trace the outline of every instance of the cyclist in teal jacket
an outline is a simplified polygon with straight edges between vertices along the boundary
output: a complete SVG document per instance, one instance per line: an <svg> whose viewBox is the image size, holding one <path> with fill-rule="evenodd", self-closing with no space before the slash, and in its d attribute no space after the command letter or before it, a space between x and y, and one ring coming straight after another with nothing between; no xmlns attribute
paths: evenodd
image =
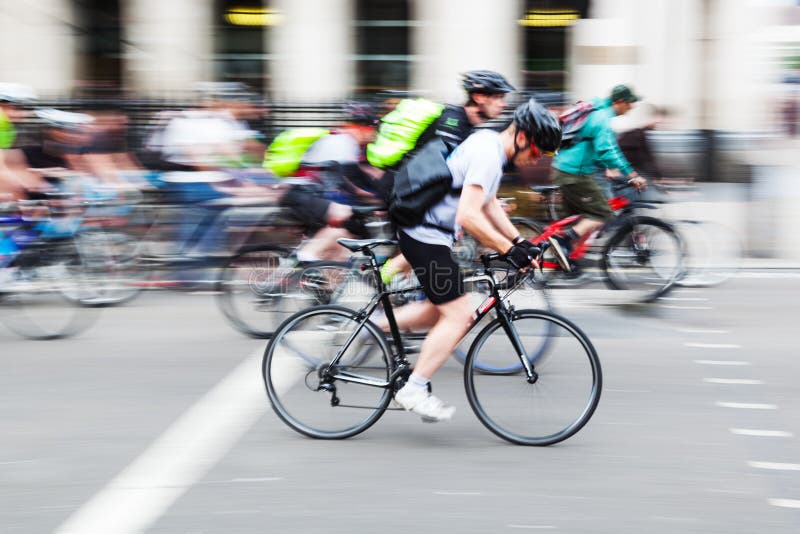
<svg viewBox="0 0 800 534"><path fill-rule="evenodd" d="M557 236L551 240L552 247L566 271L572 268L568 258L573 242L596 229L614 215L607 204L607 198L593 176L598 167L620 170L636 189L646 189L646 181L637 174L622 153L617 143L617 137L610 124L612 117L627 113L639 99L626 85L617 85L612 91L610 97L592 101L594 110L590 113L571 146L559 150L552 163L552 180L561 188L563 208L568 215L579 214L583 217L562 236Z"/></svg>

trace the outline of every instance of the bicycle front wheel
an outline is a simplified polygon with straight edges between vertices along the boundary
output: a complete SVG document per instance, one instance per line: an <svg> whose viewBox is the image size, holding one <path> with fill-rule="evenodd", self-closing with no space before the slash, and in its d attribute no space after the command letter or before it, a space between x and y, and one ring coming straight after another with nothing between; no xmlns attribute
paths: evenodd
<svg viewBox="0 0 800 534"><path fill-rule="evenodd" d="M361 327L337 364L331 363L350 337L359 327L357 312L340 306L315 306L291 316L276 330L265 352L262 368L266 389L274 411L291 428L304 435L321 439L340 439L350 437L364 431L377 421L386 409L392 397L392 388L389 382L392 366L389 347L382 333L374 324L368 321ZM345 375L352 380L337 378Z"/></svg>
<svg viewBox="0 0 800 534"><path fill-rule="evenodd" d="M471 347L465 364L464 375L467 398L478 419L493 433L510 442L522 445L546 446L563 441L578 432L590 419L598 405L602 388L602 375L599 358L588 337L575 325L559 315L539 310L521 310L512 315L512 326L519 338L536 374L535 380L529 380L526 374L506 375L487 375L480 370L482 366L509 366L522 363L499 319L494 320L481 331Z"/></svg>

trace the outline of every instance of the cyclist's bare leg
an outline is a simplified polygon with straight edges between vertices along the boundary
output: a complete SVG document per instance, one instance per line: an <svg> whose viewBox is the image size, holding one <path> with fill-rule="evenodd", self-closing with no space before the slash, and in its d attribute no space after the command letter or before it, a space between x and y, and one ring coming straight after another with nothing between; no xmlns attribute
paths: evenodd
<svg viewBox="0 0 800 534"><path fill-rule="evenodd" d="M440 315L439 319L429 332L422 344L418 360L414 368L414 374L429 380L438 369L444 364L469 328L473 311L470 299L466 294L454 300L435 307Z"/></svg>
<svg viewBox="0 0 800 534"><path fill-rule="evenodd" d="M346 229L327 226L315 233L313 237L304 244L298 252L298 258L309 261L312 260L322 260L345 261L349 256L348 250L338 244L337 239L342 238L348 238L353 236Z"/></svg>
<svg viewBox="0 0 800 534"><path fill-rule="evenodd" d="M425 300L420 302L413 302L393 310L396 322L400 331L410 331L423 329L427 329L434 325L440 317L440 313L437 307L429 301ZM384 315L376 319L376 324L382 331L389 332L389 327L388 321Z"/></svg>

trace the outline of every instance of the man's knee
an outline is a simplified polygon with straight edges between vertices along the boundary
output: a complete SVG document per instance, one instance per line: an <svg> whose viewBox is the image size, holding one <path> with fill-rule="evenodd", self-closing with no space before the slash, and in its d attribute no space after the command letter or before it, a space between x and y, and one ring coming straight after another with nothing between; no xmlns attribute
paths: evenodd
<svg viewBox="0 0 800 534"><path fill-rule="evenodd" d="M466 295L461 295L461 296L451 301L441 304L436 305L436 308L439 312L440 316L440 320L456 320L458 321L470 319L473 311L469 297Z"/></svg>
<svg viewBox="0 0 800 534"><path fill-rule="evenodd" d="M352 210L349 206L341 204L335 202L331 202L326 213L326 218L328 223L335 226L340 226L348 219L352 216Z"/></svg>

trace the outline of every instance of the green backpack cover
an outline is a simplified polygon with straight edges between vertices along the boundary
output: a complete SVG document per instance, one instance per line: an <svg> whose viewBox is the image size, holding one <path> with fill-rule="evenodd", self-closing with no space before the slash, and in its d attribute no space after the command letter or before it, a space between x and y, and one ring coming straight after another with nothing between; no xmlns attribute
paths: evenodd
<svg viewBox="0 0 800 534"><path fill-rule="evenodd" d="M401 161L405 154L414 149L422 133L441 115L445 106L420 98L418 99L404 99L399 102L395 109L382 118L380 124L375 141L367 146L366 155L370 164L380 168L392 167Z"/></svg>
<svg viewBox="0 0 800 534"><path fill-rule="evenodd" d="M0 149L7 149L12 148L16 137L16 131L14 126L5 114L0 111Z"/></svg>
<svg viewBox="0 0 800 534"><path fill-rule="evenodd" d="M291 176L299 167L303 156L315 141L330 134L330 130L322 128L304 127L302 128L291 128L283 131L274 139L265 152L263 167L282 177Z"/></svg>

